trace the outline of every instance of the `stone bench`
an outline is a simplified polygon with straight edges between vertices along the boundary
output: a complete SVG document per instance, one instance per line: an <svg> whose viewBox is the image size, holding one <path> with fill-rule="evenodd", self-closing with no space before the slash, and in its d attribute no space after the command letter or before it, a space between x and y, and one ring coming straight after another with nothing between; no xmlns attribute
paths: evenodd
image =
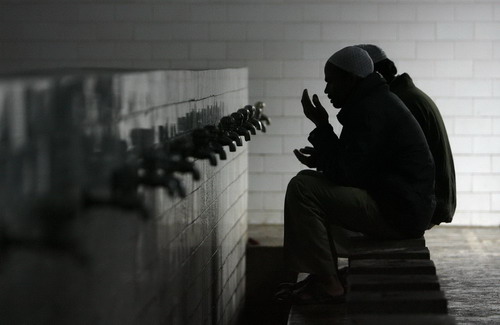
<svg viewBox="0 0 500 325"><path fill-rule="evenodd" d="M425 244L425 237L405 241L379 240L353 233L350 238L352 244L346 253L349 260L341 259L339 264L351 266L347 277L347 304L331 305L292 306L289 311L287 306L279 305L272 301L272 295L278 283L291 280L291 274L287 274L282 258L282 226L250 226L250 237L258 239L258 245L250 245L247 249L247 312L242 314L246 321L240 324L284 324L287 320L289 325L314 324L385 324L390 325L437 324L450 325L455 324L454 318L446 314L447 306L444 294L441 290L434 263L430 258L430 254ZM278 319L286 312L283 323ZM304 279L305 274L301 274L298 280Z"/></svg>
<svg viewBox="0 0 500 325"><path fill-rule="evenodd" d="M441 290L434 263L430 258L430 253L425 244L425 238L405 240L383 240L366 237L358 233L348 233L348 239L349 247L344 247L339 250L339 256L348 258L349 269L346 280L347 286L346 303L343 307L337 306L292 306L288 321L288 325L311 324L316 324L320 318L325 323L359 324L455 324L455 319L447 314L447 299Z"/></svg>
<svg viewBox="0 0 500 325"><path fill-rule="evenodd" d="M427 247L402 247L398 248L356 248L349 251L348 257L350 261L354 260L367 259L419 259L426 260L430 259L430 253Z"/></svg>
<svg viewBox="0 0 500 325"><path fill-rule="evenodd" d="M361 235L352 234L350 240L353 246L348 250L349 270L347 278L346 315L347 324L413 324L455 324L454 319L447 314L447 299L441 290L434 263L430 258L430 253L423 238L407 240L380 240L365 238Z"/></svg>
<svg viewBox="0 0 500 325"><path fill-rule="evenodd" d="M436 269L433 260L413 259L358 259L356 260L349 261L349 275L360 274L372 274L376 275L381 274L390 274L394 275L399 274L415 274L420 275L425 274L436 275Z"/></svg>

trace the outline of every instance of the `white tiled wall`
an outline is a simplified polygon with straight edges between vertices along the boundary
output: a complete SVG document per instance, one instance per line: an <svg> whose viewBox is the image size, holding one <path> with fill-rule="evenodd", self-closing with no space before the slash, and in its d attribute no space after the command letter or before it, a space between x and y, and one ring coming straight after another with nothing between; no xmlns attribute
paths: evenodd
<svg viewBox="0 0 500 325"><path fill-rule="evenodd" d="M206 71L122 71L97 70L70 73L57 70L48 75L0 78L0 213L0 324L127 324L156 325L235 324L244 301L247 231L248 169L248 142L233 152L227 150L227 160L217 158L218 166L211 166L205 158L194 161L201 178L195 181L190 174L174 173L185 187L186 197L170 196L164 187L142 186L130 196L110 200L111 184L116 171L139 159L135 132L148 131L155 136L155 148L159 148L158 127L163 126L169 138L220 118L248 102L247 69L230 69ZM135 178L130 173L126 183L130 184ZM139 204L132 203L137 191Z"/></svg>
<svg viewBox="0 0 500 325"><path fill-rule="evenodd" d="M268 104L267 112L274 119L268 135L250 146L250 222L282 222L282 207L277 204L266 204L264 197L282 198L287 182L300 168L289 150L305 144L304 139L312 127L301 115L300 95L303 88L307 87L323 99L322 66L326 58L345 45L367 42L379 44L396 63L401 71L409 72L421 88L434 98L442 110L455 154L459 187L458 208L454 224L500 225L499 204L494 202L500 194L500 188L489 183L497 177L500 152L500 62L500 5L497 1L465 0L372 0L368 1L284 0L211 1L205 0L172 1L130 0L126 2L111 0L99 4L84 0L51 0L30 1L4 0L0 6L0 68L5 71L20 68L34 68L67 65L206 69L230 66L248 66L250 70L250 98L252 102L264 99Z"/></svg>

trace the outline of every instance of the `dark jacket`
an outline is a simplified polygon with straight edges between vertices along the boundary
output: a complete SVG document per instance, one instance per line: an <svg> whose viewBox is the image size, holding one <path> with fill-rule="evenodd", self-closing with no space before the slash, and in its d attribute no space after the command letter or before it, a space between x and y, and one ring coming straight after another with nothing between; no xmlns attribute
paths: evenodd
<svg viewBox="0 0 500 325"><path fill-rule="evenodd" d="M436 172L435 181L436 208L432 220L432 224L439 224L442 222L451 222L456 208L456 185L454 163L446 129L440 113L437 107L430 97L416 87L408 74L404 73L393 80L390 85L390 90L398 96L405 104L421 126L434 159Z"/></svg>
<svg viewBox="0 0 500 325"><path fill-rule="evenodd" d="M422 131L415 119L397 96L390 92L387 84L378 74L374 73L363 79L336 117L343 126L339 139L330 125L318 128L311 132L309 139L318 153L318 169L323 171L327 177L337 184L365 189L376 200L383 216L407 238L421 237L429 224L435 207L434 190L434 166L429 149Z"/></svg>

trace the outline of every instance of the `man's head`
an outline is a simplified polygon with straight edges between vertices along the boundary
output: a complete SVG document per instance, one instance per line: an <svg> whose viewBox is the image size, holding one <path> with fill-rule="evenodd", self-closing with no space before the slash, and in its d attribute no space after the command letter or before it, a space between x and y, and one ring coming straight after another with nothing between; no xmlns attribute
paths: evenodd
<svg viewBox="0 0 500 325"><path fill-rule="evenodd" d="M397 74L397 69L393 61L388 59L384 51L379 47L375 45L371 44L360 44L356 46L367 51L373 62L375 71L379 72L384 78L388 83L392 82Z"/></svg>
<svg viewBox="0 0 500 325"><path fill-rule="evenodd" d="M362 80L374 71L373 63L368 53L364 50L358 47L350 46L342 49L332 55L327 62L324 69L326 86L325 91L334 107L341 108L344 104L360 80Z"/></svg>

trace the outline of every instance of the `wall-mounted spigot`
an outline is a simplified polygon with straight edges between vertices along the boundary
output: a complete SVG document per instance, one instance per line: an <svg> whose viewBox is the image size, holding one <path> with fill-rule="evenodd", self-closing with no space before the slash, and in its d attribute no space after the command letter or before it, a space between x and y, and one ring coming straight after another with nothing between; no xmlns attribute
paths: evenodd
<svg viewBox="0 0 500 325"><path fill-rule="evenodd" d="M211 137L211 141L213 141L217 142L223 146L229 146L231 152L235 152L236 150L236 146L234 141L226 135L224 131L221 130L214 125L208 125L204 127L204 128L209 131Z"/></svg>
<svg viewBox="0 0 500 325"><path fill-rule="evenodd" d="M151 187L164 187L171 196L178 194L182 198L185 194L185 190L181 183L173 174L174 172L191 173L196 181L200 179L200 174L188 157L194 150L193 141L185 141L176 146L176 142L168 141L164 127L158 127L160 144L154 144L154 129L133 129L130 134L132 146L128 151L124 164L113 171L110 178L111 188L110 193L85 193L85 202L89 205L111 205L127 209L133 209L141 211L143 216L147 218L147 213L143 204L143 200L138 190L140 185Z"/></svg>
<svg viewBox="0 0 500 325"><path fill-rule="evenodd" d="M247 128L243 127L244 117L244 115L238 112L235 112L231 114L231 116L235 122L235 126L234 130L240 135L244 136L246 142L251 140L250 132Z"/></svg>
<svg viewBox="0 0 500 325"><path fill-rule="evenodd" d="M256 113L256 118L258 119L266 125L270 125L271 123L271 122L270 118L263 114L263 111L266 105L265 102L259 101L255 103Z"/></svg>
<svg viewBox="0 0 500 325"><path fill-rule="evenodd" d="M237 146L242 146L243 144L241 139L239 135L236 131L236 123L233 117L229 116L225 116L221 118L221 119L218 126L220 130L221 130L226 133L224 134L231 139L236 142Z"/></svg>
<svg viewBox="0 0 500 325"><path fill-rule="evenodd" d="M264 122L260 120L259 116L259 112L258 112L256 107L252 105L248 105L244 107L247 107L253 112L252 117L252 122L254 125L258 122L260 126L260 130L264 133L265 133L268 131Z"/></svg>
<svg viewBox="0 0 500 325"><path fill-rule="evenodd" d="M256 130L255 126L251 123L249 122L249 118L250 114L249 110L245 108L242 108L237 111L237 112L243 115L243 119L242 126L246 128L250 131L252 135L254 135L256 134Z"/></svg>
<svg viewBox="0 0 500 325"><path fill-rule="evenodd" d="M209 135L208 131L204 129L195 129L192 133L192 139L194 147L191 151L190 156L200 159L208 159L212 166L216 166L217 162L216 158L214 154L214 149L210 146L210 142Z"/></svg>
<svg viewBox="0 0 500 325"><path fill-rule="evenodd" d="M226 160L227 156L222 144L217 141L217 136L214 132L209 129L211 128L204 128L200 130L206 131L205 132L205 134L207 138L207 142L209 147L215 152L220 155L218 157L222 160Z"/></svg>
<svg viewBox="0 0 500 325"><path fill-rule="evenodd" d="M243 108L247 109L247 110L249 113L248 121L258 130L260 130L264 131L262 128L262 124L256 117L256 108L252 105L247 105Z"/></svg>
<svg viewBox="0 0 500 325"><path fill-rule="evenodd" d="M210 146L218 155L219 153L219 158L222 160L227 160L227 155L223 147L219 142L212 141L210 142Z"/></svg>
<svg viewBox="0 0 500 325"><path fill-rule="evenodd" d="M193 179L198 180L200 179L200 174L192 161L189 161L187 156L181 153L169 152L166 146L161 145L153 147L146 151L141 158L141 163L139 171L138 169L139 180L138 178L139 184L154 187L164 187L171 196L178 194L181 198L186 196L186 191L180 180L172 174L175 172L186 173L192 173Z"/></svg>

